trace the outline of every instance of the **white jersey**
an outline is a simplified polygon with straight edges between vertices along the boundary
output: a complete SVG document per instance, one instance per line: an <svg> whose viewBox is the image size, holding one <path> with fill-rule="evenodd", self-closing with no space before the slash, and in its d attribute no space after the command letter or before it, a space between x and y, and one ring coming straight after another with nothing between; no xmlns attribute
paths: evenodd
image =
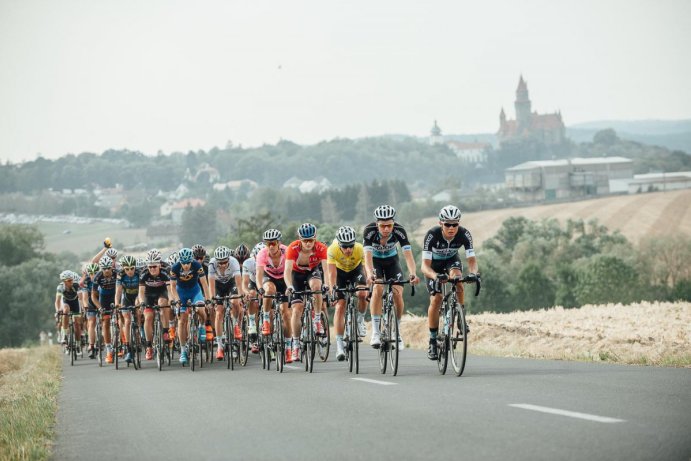
<svg viewBox="0 0 691 461"><path fill-rule="evenodd" d="M243 275L245 274L249 275L250 281L256 283L256 262L255 258L247 258L243 263L242 270L243 268Z"/></svg>
<svg viewBox="0 0 691 461"><path fill-rule="evenodd" d="M241 273L240 265L236 258L231 256L229 259L229 263L221 273L221 267L217 263L216 258L212 258L209 263L208 270L209 268L209 277L213 276L218 283L222 284L226 284L234 280L234 276L239 276Z"/></svg>

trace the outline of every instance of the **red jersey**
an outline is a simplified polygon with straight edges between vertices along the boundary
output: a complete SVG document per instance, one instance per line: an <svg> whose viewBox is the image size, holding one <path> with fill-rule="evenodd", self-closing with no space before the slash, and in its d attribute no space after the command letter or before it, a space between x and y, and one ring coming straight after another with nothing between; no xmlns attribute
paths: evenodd
<svg viewBox="0 0 691 461"><path fill-rule="evenodd" d="M303 265L298 265L297 260L302 246L300 240L296 240L289 245L286 254L286 260L290 260L294 261L293 270L296 272L303 273L311 271L323 261L327 259L327 246L321 242L317 241L315 242L313 252L309 257L309 261L307 266Z"/></svg>

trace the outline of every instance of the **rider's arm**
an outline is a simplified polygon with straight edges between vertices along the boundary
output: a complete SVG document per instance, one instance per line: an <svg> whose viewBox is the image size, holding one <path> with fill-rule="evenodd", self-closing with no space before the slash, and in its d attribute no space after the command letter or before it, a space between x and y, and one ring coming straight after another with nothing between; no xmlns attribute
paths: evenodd
<svg viewBox="0 0 691 461"><path fill-rule="evenodd" d="M284 276L285 283L287 288L291 288L293 287L292 278L293 267L294 261L292 260L286 259L285 263Z"/></svg>

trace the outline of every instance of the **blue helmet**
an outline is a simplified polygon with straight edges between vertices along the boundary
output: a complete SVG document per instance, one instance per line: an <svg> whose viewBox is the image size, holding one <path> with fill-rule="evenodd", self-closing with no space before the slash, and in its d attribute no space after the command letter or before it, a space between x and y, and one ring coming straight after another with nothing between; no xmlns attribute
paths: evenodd
<svg viewBox="0 0 691 461"><path fill-rule="evenodd" d="M194 258L192 250L189 248L182 248L178 253L179 258L179 262L184 264L192 262Z"/></svg>
<svg viewBox="0 0 691 461"><path fill-rule="evenodd" d="M300 239L314 238L316 234L316 227L312 224L308 223L304 223L299 227L297 232Z"/></svg>

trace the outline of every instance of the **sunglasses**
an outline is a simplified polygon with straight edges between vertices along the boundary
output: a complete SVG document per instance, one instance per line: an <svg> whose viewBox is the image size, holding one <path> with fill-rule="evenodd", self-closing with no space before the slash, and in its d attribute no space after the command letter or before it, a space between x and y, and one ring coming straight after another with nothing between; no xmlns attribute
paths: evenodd
<svg viewBox="0 0 691 461"><path fill-rule="evenodd" d="M340 248L345 249L350 249L354 248L355 244L353 243L351 244L339 244Z"/></svg>
<svg viewBox="0 0 691 461"><path fill-rule="evenodd" d="M443 223L443 226L449 228L455 228L459 226L459 223Z"/></svg>
<svg viewBox="0 0 691 461"><path fill-rule="evenodd" d="M308 238L304 239L301 239L302 242L307 243L314 243L315 241L315 239L313 238Z"/></svg>

